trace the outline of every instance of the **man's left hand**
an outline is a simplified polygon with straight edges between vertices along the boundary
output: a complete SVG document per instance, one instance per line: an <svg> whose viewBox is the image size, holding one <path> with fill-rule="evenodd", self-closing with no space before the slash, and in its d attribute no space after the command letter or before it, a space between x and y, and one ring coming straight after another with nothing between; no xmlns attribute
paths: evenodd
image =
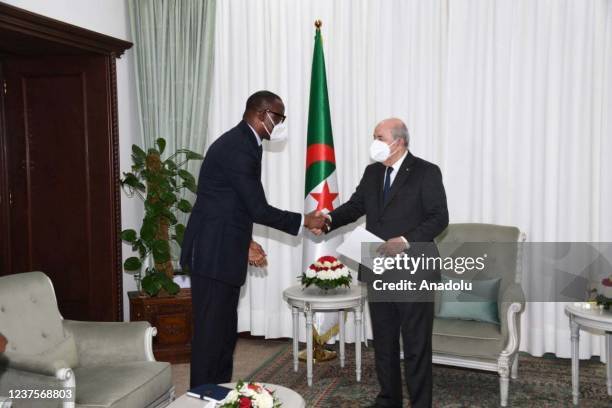
<svg viewBox="0 0 612 408"><path fill-rule="evenodd" d="M250 244L249 251L249 265L259 267L263 267L267 266L266 254L261 245L256 242L252 240Z"/></svg>
<svg viewBox="0 0 612 408"><path fill-rule="evenodd" d="M407 243L403 237L395 237L390 239L380 246L378 247L377 252L382 255L389 256L394 256L409 248Z"/></svg>

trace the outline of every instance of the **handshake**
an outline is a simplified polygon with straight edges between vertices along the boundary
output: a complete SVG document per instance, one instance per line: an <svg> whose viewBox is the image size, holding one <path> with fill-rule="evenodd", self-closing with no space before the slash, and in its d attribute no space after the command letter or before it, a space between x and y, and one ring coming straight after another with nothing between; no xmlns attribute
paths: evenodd
<svg viewBox="0 0 612 408"><path fill-rule="evenodd" d="M313 234L318 235L326 233L330 230L331 220L326 214L320 211L314 211L304 215L304 226L310 230ZM249 255L248 259L249 265L261 268L267 266L267 255L261 245L252 240L249 247Z"/></svg>
<svg viewBox="0 0 612 408"><path fill-rule="evenodd" d="M324 213L320 211L313 211L304 215L304 226L310 230L313 234L318 235L329 232L331 224L331 218Z"/></svg>

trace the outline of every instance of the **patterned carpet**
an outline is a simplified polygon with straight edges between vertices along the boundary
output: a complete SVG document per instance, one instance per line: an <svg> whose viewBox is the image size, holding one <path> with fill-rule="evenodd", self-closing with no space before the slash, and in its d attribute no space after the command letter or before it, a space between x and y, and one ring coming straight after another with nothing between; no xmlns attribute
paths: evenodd
<svg viewBox="0 0 612 408"><path fill-rule="evenodd" d="M347 355L345 368L340 368L338 360L316 364L314 368L313 388L307 387L305 362L301 362L297 373L293 372L292 348L288 345L250 375L251 380L282 385L293 389L302 395L307 403L307 407L332 407L339 408L364 406L372 402L377 395L378 385L374 365L374 357L373 348L363 349L362 368L362 383L357 383L355 379L354 348L347 346ZM552 357L537 358L521 354L519 366L519 378L510 382L509 407L572 407L571 388L571 367L569 359L559 359ZM499 381L496 373L434 365L434 407L499 407ZM605 365L595 360L580 361L581 396L581 407L612 407L612 398L606 394ZM404 388L404 407L410 407Z"/></svg>

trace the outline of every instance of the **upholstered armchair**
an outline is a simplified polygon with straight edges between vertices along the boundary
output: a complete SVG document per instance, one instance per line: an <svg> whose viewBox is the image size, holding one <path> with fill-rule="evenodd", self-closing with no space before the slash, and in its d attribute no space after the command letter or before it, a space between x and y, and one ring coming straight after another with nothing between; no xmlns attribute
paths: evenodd
<svg viewBox="0 0 612 408"><path fill-rule="evenodd" d="M526 238L516 227L471 223L473 224L451 224L436 240L442 257L457 256L456 249L463 243L509 243L495 255L489 255L488 261L495 264L490 273L500 279L497 297L497 312L500 324L490 322L439 317L442 295L436 294L436 313L433 330L433 363L493 371L500 374L500 406L507 406L509 387L509 377L516 379L518 372L518 349L520 341L520 317L525 305L524 295L520 285L520 268L521 244ZM461 251L461 256L482 256L477 247L468 245Z"/></svg>
<svg viewBox="0 0 612 408"><path fill-rule="evenodd" d="M72 390L73 398L62 401L54 400L54 406L73 407L164 407L174 398L170 363L155 361L152 351L152 338L157 331L146 322L94 322L72 321L63 319L59 312L53 287L49 278L42 272L29 272L0 277L0 331L8 340L6 351L0 358L0 395L9 396L9 390L45 389Z"/></svg>

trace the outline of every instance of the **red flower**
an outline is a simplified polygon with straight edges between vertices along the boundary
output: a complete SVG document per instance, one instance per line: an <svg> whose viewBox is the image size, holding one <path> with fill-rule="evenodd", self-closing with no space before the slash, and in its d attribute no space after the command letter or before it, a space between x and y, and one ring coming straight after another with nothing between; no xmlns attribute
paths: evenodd
<svg viewBox="0 0 612 408"><path fill-rule="evenodd" d="M241 397L239 401L240 403L239 407L242 408L252 408L251 399L247 397Z"/></svg>
<svg viewBox="0 0 612 408"><path fill-rule="evenodd" d="M336 258L332 256L323 256L318 259L318 262L322 263L324 262L328 262L332 263L337 261L337 258Z"/></svg>
<svg viewBox="0 0 612 408"><path fill-rule="evenodd" d="M602 280L602 284L605 286L610 287L612 287L612 279L610 278L606 278Z"/></svg>
<svg viewBox="0 0 612 408"><path fill-rule="evenodd" d="M260 393L261 391L261 387L252 383L249 383L247 387L252 390L256 392L256 393Z"/></svg>

